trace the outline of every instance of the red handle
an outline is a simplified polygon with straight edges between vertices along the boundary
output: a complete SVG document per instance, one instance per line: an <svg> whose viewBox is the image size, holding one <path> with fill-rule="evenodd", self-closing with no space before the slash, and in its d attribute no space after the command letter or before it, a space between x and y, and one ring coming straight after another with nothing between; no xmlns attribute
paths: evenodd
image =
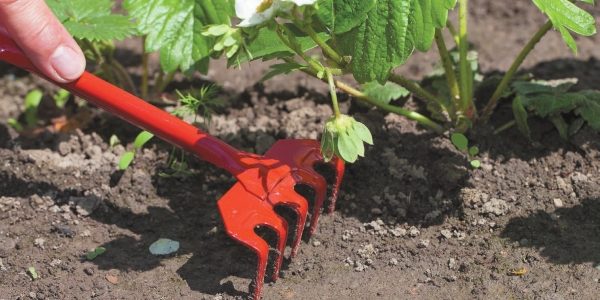
<svg viewBox="0 0 600 300"><path fill-rule="evenodd" d="M236 175L240 173L246 169L241 162L242 157L247 157L253 155L239 151L220 140L205 133L193 126L185 122L133 95L87 72L86 72L75 82L63 84L50 80L39 71L12 40L0 33L0 60L4 61L41 76L59 86L139 127L144 129L167 141L193 153L205 160Z"/></svg>

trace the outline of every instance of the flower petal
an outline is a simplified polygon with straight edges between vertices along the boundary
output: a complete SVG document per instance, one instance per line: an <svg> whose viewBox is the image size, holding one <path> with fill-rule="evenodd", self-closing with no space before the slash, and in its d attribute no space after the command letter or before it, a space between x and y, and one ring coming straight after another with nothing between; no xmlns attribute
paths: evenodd
<svg viewBox="0 0 600 300"><path fill-rule="evenodd" d="M264 0L236 0L235 7L237 17L241 19L246 19L250 18L255 14L257 13L257 9L262 2Z"/></svg>

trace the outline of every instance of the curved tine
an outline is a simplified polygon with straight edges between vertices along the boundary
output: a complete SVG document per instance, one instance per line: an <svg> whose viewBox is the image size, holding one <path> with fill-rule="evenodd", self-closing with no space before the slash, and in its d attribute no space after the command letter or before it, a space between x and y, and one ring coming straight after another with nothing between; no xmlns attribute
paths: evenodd
<svg viewBox="0 0 600 300"><path fill-rule="evenodd" d="M313 206L313 212L311 217L309 231L309 235L313 235L316 229L318 222L319 217L326 197L327 191L327 183L324 177L319 174L313 170L301 169L303 170L296 170L295 173L298 183L307 185L314 189L315 193L315 200Z"/></svg>
<svg viewBox="0 0 600 300"><path fill-rule="evenodd" d="M286 221L275 213L271 204L260 199L248 193L242 184L236 183L218 202L218 207L224 223L227 234L233 239L241 243L255 252L258 260L256 275L254 282L254 286L253 299L260 299L261 292L264 282L268 260L269 250L269 246L267 242L255 233L256 227L261 225L266 226L275 231L277 235L278 241L277 245L278 255L275 265L275 274L272 276L275 281L278 277L278 272L281 265L285 243L287 239L287 225Z"/></svg>
<svg viewBox="0 0 600 300"><path fill-rule="evenodd" d="M294 240L292 246L291 257L293 258L297 253L300 244L308 213L308 201L302 196L295 192L293 188L296 183L295 179L291 178L287 179L279 184L276 187L269 196L269 201L274 205L283 205L291 208L297 213L297 219Z"/></svg>
<svg viewBox="0 0 600 300"><path fill-rule="evenodd" d="M329 213L333 213L334 212L336 203L344 175L345 169L345 164L343 160L337 157L334 157L330 163L335 169L336 173L336 178L334 186L333 186L331 198L330 202Z"/></svg>

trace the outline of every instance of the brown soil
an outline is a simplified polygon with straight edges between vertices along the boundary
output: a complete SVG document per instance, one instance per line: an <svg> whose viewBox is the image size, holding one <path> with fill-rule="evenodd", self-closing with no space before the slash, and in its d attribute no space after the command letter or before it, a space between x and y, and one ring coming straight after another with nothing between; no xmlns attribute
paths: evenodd
<svg viewBox="0 0 600 300"><path fill-rule="evenodd" d="M600 292L600 151L599 135L585 128L569 143L561 142L555 130L546 121L534 120L535 144L530 144L513 129L494 137L484 127L470 139L481 148L482 169L470 170L464 156L455 150L446 137L438 137L399 117L348 104L343 105L373 130L376 146L368 148L367 158L348 167L336 214L322 216L316 235L302 245L297 258L285 264L280 281L266 285L263 299L496 299L597 299ZM109 147L108 138L115 133L124 141L131 141L138 130L106 114L95 111L92 126L72 134L44 133L34 140L21 137L5 125L0 125L0 299L230 299L246 297L255 265L253 254L228 238L224 232L215 202L233 183L232 177L199 160L190 159L190 176L162 177L170 147L157 141L141 152L133 166L123 173L114 170L124 146ZM241 71L227 71L217 63L207 78L225 88L222 96L233 104L212 120L211 132L240 148L263 153L276 139L287 137L317 137L323 123L331 113L323 84L300 75L285 76L262 84L255 84L266 65L255 63ZM509 7L502 1L472 1L473 43L478 47L484 72L505 69L520 47L544 20L529 1L519 0ZM528 70L543 78L578 77L581 89L600 87L599 37L579 40L580 54L574 59L555 32L546 37L526 63ZM0 124L21 113L22 98L31 88L48 85L5 67L0 83ZM416 79L431 70L436 53L419 54L400 71ZM160 258L150 255L148 246L162 236L181 242L181 249L172 257ZM102 245L108 252L92 261L83 258L88 250ZM495 123L510 117L508 109L501 107ZM32 280L26 270L34 266L40 278ZM511 269L526 269L524 276L512 276Z"/></svg>

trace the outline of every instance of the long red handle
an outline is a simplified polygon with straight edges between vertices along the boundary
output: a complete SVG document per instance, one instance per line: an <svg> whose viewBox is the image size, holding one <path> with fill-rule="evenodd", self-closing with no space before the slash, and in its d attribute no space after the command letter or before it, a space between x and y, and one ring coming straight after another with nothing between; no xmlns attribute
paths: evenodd
<svg viewBox="0 0 600 300"><path fill-rule="evenodd" d="M205 160L236 175L242 172L246 169L241 162L241 158L251 155L237 150L222 141L207 134L195 127L185 122L133 95L91 74L87 71L75 82L64 84L54 82L43 75L22 52L12 39L0 33L0 60L1 60L41 76L61 87L139 127L144 129L167 141L193 153Z"/></svg>

